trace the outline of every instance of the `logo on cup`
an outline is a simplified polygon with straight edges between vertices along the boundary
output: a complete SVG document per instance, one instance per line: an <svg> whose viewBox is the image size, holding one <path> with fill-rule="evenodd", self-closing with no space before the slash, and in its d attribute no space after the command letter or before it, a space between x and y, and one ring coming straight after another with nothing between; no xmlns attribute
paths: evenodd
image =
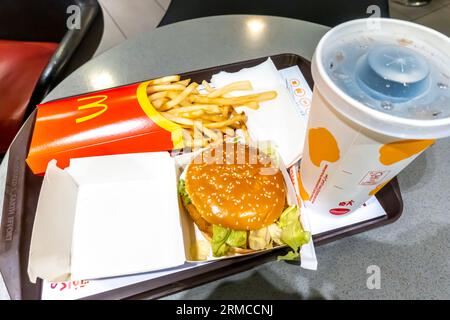
<svg viewBox="0 0 450 320"><path fill-rule="evenodd" d="M369 171L363 178L360 182L359 184L364 186L371 185L376 185L390 172L388 171Z"/></svg>
<svg viewBox="0 0 450 320"><path fill-rule="evenodd" d="M343 215L349 212L351 210L347 208L332 208L334 209L330 209L329 212L334 215Z"/></svg>
<svg viewBox="0 0 450 320"><path fill-rule="evenodd" d="M343 201L339 202L339 206L353 206L353 205L355 201L354 200L351 200L347 201Z"/></svg>
<svg viewBox="0 0 450 320"><path fill-rule="evenodd" d="M330 209L329 212L334 215L343 215L349 212L352 209L346 208L332 208L334 209ZM346 207L351 207L354 205L355 201L353 200L349 200L347 201L340 201L338 204L338 206L343 207L348 206Z"/></svg>

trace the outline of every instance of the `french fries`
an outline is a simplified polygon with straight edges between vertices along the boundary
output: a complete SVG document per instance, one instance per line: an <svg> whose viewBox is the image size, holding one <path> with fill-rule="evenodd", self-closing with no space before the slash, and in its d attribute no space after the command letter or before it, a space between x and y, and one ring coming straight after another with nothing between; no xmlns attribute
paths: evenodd
<svg viewBox="0 0 450 320"><path fill-rule="evenodd" d="M193 111L202 110L209 114L221 114L222 112L218 105L192 105L185 107L181 107L167 111L170 113L177 114L185 112L189 112Z"/></svg>
<svg viewBox="0 0 450 320"><path fill-rule="evenodd" d="M257 102L249 102L245 104L245 107L247 107L251 109L255 110L259 109L259 103Z"/></svg>
<svg viewBox="0 0 450 320"><path fill-rule="evenodd" d="M188 79L181 80L179 75L173 75L160 78L150 81L147 90L148 99L155 108L164 117L182 127L182 134L184 145L193 149L221 143L225 140L236 136L236 130L239 130L246 142L250 142L250 136L247 127L247 115L237 112L235 108L240 107L245 107L256 110L260 107L260 102L271 100L277 96L276 91L269 91L238 96L231 95L235 91L253 91L250 81L240 81L229 84L221 88L214 88L205 80L201 82L206 93L200 94L197 89L199 84Z"/></svg>
<svg viewBox="0 0 450 320"><path fill-rule="evenodd" d="M182 91L186 89L186 88L184 85L180 84L160 84L158 85L152 85L147 88L147 94L150 94L155 92L166 91L171 91L169 90L178 91Z"/></svg>
<svg viewBox="0 0 450 320"><path fill-rule="evenodd" d="M206 96L198 95L192 95L189 100L194 103L213 104L225 105L240 106L244 105L251 102L258 102L270 100L274 99L277 95L276 91L267 91L261 93L235 97L225 98L219 97L215 98L211 98Z"/></svg>
<svg viewBox="0 0 450 320"><path fill-rule="evenodd" d="M150 101L153 102L153 101L158 99L165 98L167 96L168 92L166 91L162 91L154 93L149 96Z"/></svg>
<svg viewBox="0 0 450 320"><path fill-rule="evenodd" d="M164 84L164 83L177 82L180 80L180 76L178 75L173 75L171 76L167 76L152 80L150 82L151 85Z"/></svg>
<svg viewBox="0 0 450 320"><path fill-rule="evenodd" d="M205 127L210 128L220 129L220 128L228 126L242 122L242 123L246 121L246 116L244 115L238 115L234 116L228 120L219 122L206 123L205 126Z"/></svg>
<svg viewBox="0 0 450 320"><path fill-rule="evenodd" d="M224 95L232 91L241 90L252 90L252 87L250 81L238 81L240 82L235 82L218 89L211 91L207 96L207 97L212 98L219 97Z"/></svg>
<svg viewBox="0 0 450 320"><path fill-rule="evenodd" d="M181 84L185 86L189 86L187 85L189 84L191 79L184 79L186 80L179 81L174 84Z"/></svg>
<svg viewBox="0 0 450 320"><path fill-rule="evenodd" d="M168 102L169 100L170 99L162 98L158 98L160 99L156 99L151 103L158 109L160 109L164 103Z"/></svg>
<svg viewBox="0 0 450 320"><path fill-rule="evenodd" d="M203 86L206 91L210 93L214 91L214 90L206 80L203 80L202 83Z"/></svg>
<svg viewBox="0 0 450 320"><path fill-rule="evenodd" d="M186 118L175 116L166 112L164 112L162 113L163 117L164 117L169 120L176 123L194 127L194 120L193 120Z"/></svg>
<svg viewBox="0 0 450 320"><path fill-rule="evenodd" d="M182 101L189 96L198 85L198 84L194 82L190 84L183 90L183 91L170 101L166 103L168 108L172 108L177 105Z"/></svg>

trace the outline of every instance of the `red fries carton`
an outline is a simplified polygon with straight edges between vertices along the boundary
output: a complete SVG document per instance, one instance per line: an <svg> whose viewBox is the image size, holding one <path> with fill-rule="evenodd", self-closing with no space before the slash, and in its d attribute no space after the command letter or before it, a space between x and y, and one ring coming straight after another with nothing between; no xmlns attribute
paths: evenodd
<svg viewBox="0 0 450 320"><path fill-rule="evenodd" d="M152 81L143 82L53 101L39 105L37 111L37 116L28 156L26 161L34 174L44 174L49 160L56 159L59 167L64 168L68 166L70 158L76 158L92 156L142 152L163 151L183 148L182 127L166 119L152 106L147 96L147 88Z"/></svg>

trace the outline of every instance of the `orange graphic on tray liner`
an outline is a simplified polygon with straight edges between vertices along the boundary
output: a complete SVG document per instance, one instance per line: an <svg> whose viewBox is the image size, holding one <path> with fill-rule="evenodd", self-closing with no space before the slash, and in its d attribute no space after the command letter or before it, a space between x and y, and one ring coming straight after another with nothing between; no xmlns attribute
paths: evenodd
<svg viewBox="0 0 450 320"><path fill-rule="evenodd" d="M387 166L391 165L408 158L421 152L427 148L431 145L434 144L435 140L403 140L386 144L382 146L379 150L379 160L382 164Z"/></svg>
<svg viewBox="0 0 450 320"><path fill-rule="evenodd" d="M310 200L310 197L308 193L305 189L303 185L303 183L301 179L300 170L297 175L298 186L299 188L300 197L303 201L307 201Z"/></svg>
<svg viewBox="0 0 450 320"><path fill-rule="evenodd" d="M335 162L340 159L340 152L337 141L330 131L325 128L313 128L309 129L308 136L309 152L309 156L311 161L315 166L320 167L322 161Z"/></svg>

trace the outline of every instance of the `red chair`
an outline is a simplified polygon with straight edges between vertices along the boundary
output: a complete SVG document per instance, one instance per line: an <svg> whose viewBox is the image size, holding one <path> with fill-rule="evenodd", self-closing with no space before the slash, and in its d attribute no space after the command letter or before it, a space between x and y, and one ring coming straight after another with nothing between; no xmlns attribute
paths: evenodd
<svg viewBox="0 0 450 320"><path fill-rule="evenodd" d="M23 122L50 90L69 74L91 58L99 45L103 32L103 16L97 0L1 0L0 5L0 160L20 128ZM77 24L71 24L76 28L68 29L67 20L75 13L79 14L80 20L79 29Z"/></svg>
<svg viewBox="0 0 450 320"><path fill-rule="evenodd" d="M5 152L20 127L32 93L39 77L59 44L51 42L31 42L4 40L0 40L0 133L0 153Z"/></svg>

